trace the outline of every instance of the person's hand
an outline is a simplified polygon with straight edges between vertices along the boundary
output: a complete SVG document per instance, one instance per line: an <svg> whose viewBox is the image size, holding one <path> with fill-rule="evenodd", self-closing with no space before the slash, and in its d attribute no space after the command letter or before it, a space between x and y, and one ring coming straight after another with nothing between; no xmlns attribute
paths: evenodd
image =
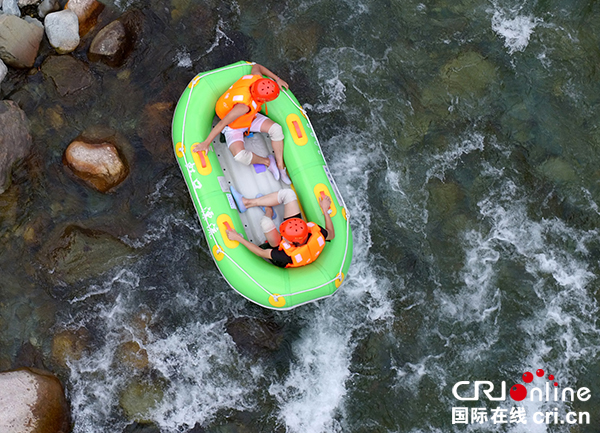
<svg viewBox="0 0 600 433"><path fill-rule="evenodd" d="M280 78L278 78L275 80L278 85L278 86L283 87L289 90L289 84L285 81Z"/></svg>
<svg viewBox="0 0 600 433"><path fill-rule="evenodd" d="M229 240L233 241L237 241L239 242L242 238L242 236L240 234L233 230L226 230L226 233Z"/></svg>
<svg viewBox="0 0 600 433"><path fill-rule="evenodd" d="M199 154L203 151L205 151L207 154L210 144L210 142L202 141L204 142L194 144L192 147L192 152L198 153Z"/></svg>
<svg viewBox="0 0 600 433"><path fill-rule="evenodd" d="M327 213L331 205L331 199L329 196L325 195L324 195L319 200L321 208L324 214Z"/></svg>

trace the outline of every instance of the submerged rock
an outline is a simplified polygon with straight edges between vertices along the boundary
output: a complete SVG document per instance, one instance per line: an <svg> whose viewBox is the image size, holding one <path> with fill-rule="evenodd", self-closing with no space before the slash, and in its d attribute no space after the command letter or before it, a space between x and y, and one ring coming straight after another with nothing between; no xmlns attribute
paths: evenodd
<svg viewBox="0 0 600 433"><path fill-rule="evenodd" d="M46 34L50 43L56 50L60 54L65 54L74 51L80 43L79 30L79 24L77 15L69 9L66 9L61 11L48 14L44 21Z"/></svg>
<svg viewBox="0 0 600 433"><path fill-rule="evenodd" d="M64 330L54 335L52 342L52 360L62 367L66 367L70 359L71 360L80 360L88 346L90 338L89 332L84 328L80 328L76 330Z"/></svg>
<svg viewBox="0 0 600 433"><path fill-rule="evenodd" d="M447 87L449 92L454 95L463 97L469 94L474 94L477 96L481 96L491 83L495 82L497 78L496 68L493 63L487 60L480 54L472 51L468 51L460 54L459 56L445 64L441 71L441 77L443 82Z"/></svg>
<svg viewBox="0 0 600 433"><path fill-rule="evenodd" d="M83 62L76 59L70 56L51 56L46 59L42 65L41 69L45 77L53 80L58 92L62 96L69 95L85 89L93 85L93 78L88 66Z"/></svg>
<svg viewBox="0 0 600 433"><path fill-rule="evenodd" d="M97 230L86 229L78 226L70 225L61 231L60 227L53 233L42 247L38 257L41 264L48 270L48 274L53 283L58 285L73 284L88 278L96 277L118 265L122 266L128 263L134 250L108 233Z"/></svg>
<svg viewBox="0 0 600 433"><path fill-rule="evenodd" d="M12 101L6 100L0 102L0 194L4 193L10 184L12 167L16 163L24 158L29 154L32 144L32 138L29 132L29 122L24 112Z"/></svg>
<svg viewBox="0 0 600 433"><path fill-rule="evenodd" d="M66 5L65 8L73 11L78 17L79 25L79 32L80 38L86 34L96 25L98 17L104 8L105 5L95 0L69 0Z"/></svg>
<svg viewBox="0 0 600 433"><path fill-rule="evenodd" d="M52 374L42 370L25 368L0 374L0 430L4 433L34 433L38 432L51 433L68 433L70 430L69 411L63 388L59 380Z"/></svg>
<svg viewBox="0 0 600 433"><path fill-rule="evenodd" d="M69 145L65 152L64 161L74 174L99 191L104 193L112 189L121 183L128 176L128 169L117 149L112 143L105 142L97 144L76 140Z"/></svg>
<svg viewBox="0 0 600 433"><path fill-rule="evenodd" d="M574 182L577 178L577 172L568 162L563 159L556 157L546 160L539 168L540 172L547 178L556 183L567 183Z"/></svg>
<svg viewBox="0 0 600 433"><path fill-rule="evenodd" d="M259 355L278 350L284 339L283 328L278 324L268 320L249 317L238 317L228 321L226 325L227 334L230 334L236 344L241 351L251 355Z"/></svg>
<svg viewBox="0 0 600 433"><path fill-rule="evenodd" d="M175 104L172 102L157 102L146 106L143 111L138 134L142 139L144 147L150 152L155 160L165 162L169 162L173 156L173 152L171 148L171 126Z"/></svg>
<svg viewBox="0 0 600 433"><path fill-rule="evenodd" d="M149 364L148 354L145 348L140 347L139 343L135 341L128 341L120 344L117 350L116 357L120 364L135 369L141 370L147 368Z"/></svg>
<svg viewBox="0 0 600 433"><path fill-rule="evenodd" d="M30 23L25 20L13 15L0 15L0 58L8 65L17 68L28 68L32 67L37 56L40 45L44 35L44 30L37 25Z"/></svg>
<svg viewBox="0 0 600 433"><path fill-rule="evenodd" d="M164 396L163 385L165 384L158 380L150 381L143 381L138 379L131 382L122 392L119 400L120 405L128 419L140 423L150 423L149 412L161 402Z"/></svg>

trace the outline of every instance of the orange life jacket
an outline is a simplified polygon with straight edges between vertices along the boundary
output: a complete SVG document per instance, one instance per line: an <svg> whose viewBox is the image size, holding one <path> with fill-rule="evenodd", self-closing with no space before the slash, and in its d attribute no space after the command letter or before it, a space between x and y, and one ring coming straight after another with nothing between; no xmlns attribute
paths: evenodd
<svg viewBox="0 0 600 433"><path fill-rule="evenodd" d="M308 224L310 235L306 244L297 247L291 244L284 239L280 242L279 249L284 251L289 256L292 258L293 263L285 266L288 267L297 267L306 265L316 260L324 248L325 244L325 239L322 234L320 227L310 221Z"/></svg>
<svg viewBox="0 0 600 433"><path fill-rule="evenodd" d="M234 129L249 129L256 115L262 109L262 104L255 101L252 97L250 91L250 86L255 82L263 77L260 75L245 75L235 82L217 101L215 109L217 115L222 119L231 111L236 104L242 104L248 106L250 111L233 121L228 126Z"/></svg>

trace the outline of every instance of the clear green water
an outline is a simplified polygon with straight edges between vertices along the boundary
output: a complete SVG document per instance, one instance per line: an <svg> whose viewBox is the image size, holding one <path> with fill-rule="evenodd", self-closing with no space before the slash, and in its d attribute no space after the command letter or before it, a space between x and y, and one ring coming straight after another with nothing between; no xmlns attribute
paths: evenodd
<svg viewBox="0 0 600 433"><path fill-rule="evenodd" d="M90 63L95 85L75 95L61 98L45 74L12 73L0 89L0 96L18 101L32 122L34 154L16 169L12 188L0 197L2 252L0 259L0 366L11 368L24 341L33 343L65 382L73 406L74 432L188 431L231 432L439 432L455 431L594 432L599 422L600 383L598 305L600 171L598 115L600 48L600 6L594 1L387 1L219 2L215 1L121 2L111 5L106 20L138 7L144 15L144 30L131 59L119 70ZM308 111L351 215L355 241L354 263L343 289L332 299L279 315L247 303L230 289L214 267L170 146L170 112L152 117L148 105L174 102L194 74L242 59L260 62L284 78ZM68 143L86 129L99 125L118 130L132 171L127 181L114 193L102 196L76 181L62 168L62 155ZM555 376L560 387L589 387L591 400L573 403L491 401L459 402L451 390L457 381L491 380L496 386L522 383L521 374L541 368ZM254 356L239 350L226 330L226 321L243 316L269 320L283 329L283 342L274 350ZM46 258L67 227L88 229L89 264L70 267L65 274ZM529 424L452 424L452 407L512 408L525 407ZM84 355L63 368L51 361L52 340L63 330L84 328L86 334ZM534 413L554 410L590 412L590 425L535 424ZM141 369L121 361L120 346L134 340L147 351L148 365ZM127 400L138 402L148 413L126 413ZM87 63L85 48L73 55Z"/></svg>

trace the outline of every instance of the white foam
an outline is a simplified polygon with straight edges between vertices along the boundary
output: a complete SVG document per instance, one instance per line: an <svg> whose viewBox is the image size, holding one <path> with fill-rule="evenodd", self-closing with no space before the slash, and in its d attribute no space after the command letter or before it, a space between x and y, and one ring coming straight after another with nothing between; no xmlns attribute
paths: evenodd
<svg viewBox="0 0 600 433"><path fill-rule="evenodd" d="M494 11L492 18L492 28L499 36L503 38L505 42L505 46L510 54L517 52L521 52L525 50L529 43L530 38L535 28L543 20L527 15L519 15L517 11L498 9Z"/></svg>
<svg viewBox="0 0 600 433"><path fill-rule="evenodd" d="M326 147L337 150L337 154L344 158L329 157L330 167L348 207L353 230L354 248L353 262L346 281L336 296L314 306L314 310L306 309L299 312L309 324L293 347L295 361L290 366L290 372L288 376L271 384L269 391L278 402L278 417L289 433L327 433L344 431L345 409L346 398L349 393L350 365L355 343L352 337L358 330L385 327L393 318L392 307L388 292L391 285L388 281L376 275L370 250L372 243L370 234L371 214L368 205L368 183L370 179L370 167L374 161L381 161L383 155L376 151L364 154L364 139L368 143L368 137L345 134L330 139Z"/></svg>
<svg viewBox="0 0 600 433"><path fill-rule="evenodd" d="M188 50L184 48L182 48L182 49L176 52L175 55L175 59L174 59L177 63L178 68L179 67L186 68L190 68L194 65L192 61L191 56Z"/></svg>

